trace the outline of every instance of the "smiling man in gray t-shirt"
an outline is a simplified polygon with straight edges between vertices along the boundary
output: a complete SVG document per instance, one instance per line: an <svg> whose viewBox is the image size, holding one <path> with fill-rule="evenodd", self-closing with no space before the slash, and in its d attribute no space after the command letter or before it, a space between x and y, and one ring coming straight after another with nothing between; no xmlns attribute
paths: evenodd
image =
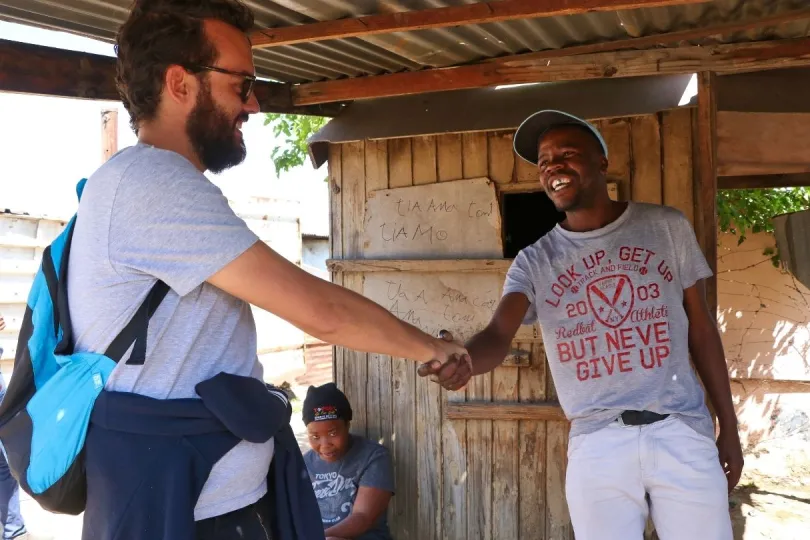
<svg viewBox="0 0 810 540"><path fill-rule="evenodd" d="M397 319L381 306L353 292L313 276L267 247L233 211L219 189L203 173L219 172L240 163L247 153L240 129L249 116L261 110L253 88L256 78L248 33L255 27L252 14L243 3L230 0L207 0L203 2L136 2L117 36L117 83L139 143L116 154L88 178L79 206L68 264L68 301L77 352L104 352L160 281L170 289L150 319L144 340L122 357L105 383L105 396L138 404L121 413L133 424L159 422L142 412L145 408L177 411L178 406L191 403L199 410L198 384L217 378L261 391L262 367L257 358L257 335L250 304L272 313L320 339L343 347L422 361L468 361L464 346L435 338ZM88 482L84 536L132 517L145 497L167 513L149 516L152 531L167 523L193 527L199 540L231 539L268 540L273 523L274 504L294 491L267 495L269 467L278 453L273 437L248 442L254 431L219 418L239 441L222 454L221 433L197 437L201 424L211 430L212 419L176 415L162 420L209 443L205 454L182 438L172 465L188 486L169 476L145 479L130 490L142 498L118 501L114 512L104 503L150 472L133 469L150 448L149 429L137 430L108 462L92 457L109 454L97 422L90 427L87 446ZM230 419L258 405L226 384L207 388L217 411ZM128 529L128 538L140 540L145 533ZM160 436L175 443L172 435L160 431Z"/></svg>
<svg viewBox="0 0 810 540"><path fill-rule="evenodd" d="M541 111L526 119L515 134L515 151L523 160L536 164L544 190L565 219L537 241L520 252L508 271L501 301L490 324L466 343L472 359L472 374L486 373L500 365L521 323L539 322L550 368L563 412L572 421L565 491L577 540L642 540L646 519L650 513L660 537L675 540L732 540L727 493L739 480L743 462L724 354L716 324L708 310L702 281L712 274L683 213L665 206L611 201L606 182L608 149L599 132L585 121L558 111ZM455 390L471 376L464 365L457 369L434 364L420 367L420 376L435 374L444 387ZM698 379L690 363L690 353L718 416L720 431L715 445L713 426Z"/></svg>

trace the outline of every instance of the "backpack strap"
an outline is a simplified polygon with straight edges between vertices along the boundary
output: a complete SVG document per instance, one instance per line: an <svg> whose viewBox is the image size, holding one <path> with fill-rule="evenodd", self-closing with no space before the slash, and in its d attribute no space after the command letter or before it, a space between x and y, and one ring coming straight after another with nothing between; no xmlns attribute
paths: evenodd
<svg viewBox="0 0 810 540"><path fill-rule="evenodd" d="M116 362L120 361L134 343L133 352L127 362L128 365L143 365L145 361L147 334L149 321L168 292L170 287L159 279L152 288L147 296L130 321L113 341L104 354Z"/></svg>
<svg viewBox="0 0 810 540"><path fill-rule="evenodd" d="M69 256L75 225L75 220L70 222L70 227L64 246L58 271L58 276L52 289L49 277L51 267L43 264L43 272L48 282L48 288L51 292L54 309L54 316L56 328L62 327L62 338L57 345L54 352L60 355L69 355L73 353L74 344L72 327L68 304L67 285L67 273ZM43 260L51 261L50 245L43 255Z"/></svg>

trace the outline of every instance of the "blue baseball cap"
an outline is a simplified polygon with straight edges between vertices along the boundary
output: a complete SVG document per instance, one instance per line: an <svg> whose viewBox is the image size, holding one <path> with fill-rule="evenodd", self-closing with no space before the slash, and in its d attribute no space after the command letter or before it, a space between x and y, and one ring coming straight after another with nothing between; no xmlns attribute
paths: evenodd
<svg viewBox="0 0 810 540"><path fill-rule="evenodd" d="M554 110L541 110L531 115L522 122L515 133L513 144L515 153L523 160L533 165L537 165L538 157L538 146L540 138L551 128L564 125L578 125L587 129L596 137L606 158L608 154L608 148L600 132L591 124L580 118L565 112Z"/></svg>

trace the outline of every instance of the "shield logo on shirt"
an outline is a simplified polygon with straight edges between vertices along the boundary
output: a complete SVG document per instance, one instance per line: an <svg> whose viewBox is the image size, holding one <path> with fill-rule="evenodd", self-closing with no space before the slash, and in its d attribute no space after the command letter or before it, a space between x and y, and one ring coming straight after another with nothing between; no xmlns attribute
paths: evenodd
<svg viewBox="0 0 810 540"><path fill-rule="evenodd" d="M633 307L634 301L634 288L632 283L626 275L612 275L599 278L587 285L587 298L592 312L599 322L610 328L617 328L626 321Z"/></svg>

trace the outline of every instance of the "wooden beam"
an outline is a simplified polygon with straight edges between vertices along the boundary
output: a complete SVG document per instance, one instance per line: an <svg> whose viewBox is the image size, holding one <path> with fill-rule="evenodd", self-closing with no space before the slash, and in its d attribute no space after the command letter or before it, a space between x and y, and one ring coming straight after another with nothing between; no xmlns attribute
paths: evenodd
<svg viewBox="0 0 810 540"><path fill-rule="evenodd" d="M115 58L0 39L0 91L59 97L113 101L121 100L115 84ZM292 104L291 85L287 84L259 81L254 87L262 112L269 112L334 116L343 108L341 104L313 107Z"/></svg>
<svg viewBox="0 0 810 540"><path fill-rule="evenodd" d="M471 65L300 84L293 87L293 103L299 105L385 97L513 84L689 73L705 70L725 74L810 65L810 39L804 38L747 43L643 49L654 45L679 41L688 34L681 32L654 36L498 58ZM731 24L688 32L691 39L725 33ZM746 29L767 26L764 20L746 23ZM802 10L801 17L810 18L810 11Z"/></svg>
<svg viewBox="0 0 810 540"><path fill-rule="evenodd" d="M755 175L743 176L722 176L718 177L718 189L765 189L795 187L810 187L810 173L796 173L792 174Z"/></svg>
<svg viewBox="0 0 810 540"><path fill-rule="evenodd" d="M324 21L293 26L257 30L251 36L252 47L269 47L309 42L384 34L391 33L506 21L520 19L572 15L600 11L610 11L704 3L709 0L499 0L456 6L370 15L361 17Z"/></svg>
<svg viewBox="0 0 810 540"><path fill-rule="evenodd" d="M331 259L327 261L327 266L330 272L354 273L363 272L419 272L423 273L440 272L466 273L471 272L478 273L485 272L506 273L512 263L512 259L459 259L437 260L428 259L418 260L376 260L366 259L344 260Z"/></svg>
<svg viewBox="0 0 810 540"><path fill-rule="evenodd" d="M697 218L700 222L699 230L704 254L712 271L712 276L706 280L706 290L707 300L711 313L717 312L717 244L718 240L717 213L717 124L717 75L712 72L700 72L698 76L698 92L696 154L697 186L696 200L697 208Z"/></svg>
<svg viewBox="0 0 810 540"><path fill-rule="evenodd" d="M105 162L115 154L118 150L118 109L105 109L101 111L102 134L102 161Z"/></svg>
<svg viewBox="0 0 810 540"><path fill-rule="evenodd" d="M451 420L505 420L560 421L566 422L567 420L559 404L553 402L539 403L486 402L458 402L448 401L444 407L445 418Z"/></svg>
<svg viewBox="0 0 810 540"><path fill-rule="evenodd" d="M85 99L118 101L119 97L115 83L115 59L103 56L4 40L0 40L0 91L26 93L49 96L71 97Z"/></svg>
<svg viewBox="0 0 810 540"><path fill-rule="evenodd" d="M780 113L734 112L720 110L717 114L717 162L718 174L722 176L764 175L779 174L804 173L810 172L810 155L808 151L806 141L810 140L810 113Z"/></svg>

